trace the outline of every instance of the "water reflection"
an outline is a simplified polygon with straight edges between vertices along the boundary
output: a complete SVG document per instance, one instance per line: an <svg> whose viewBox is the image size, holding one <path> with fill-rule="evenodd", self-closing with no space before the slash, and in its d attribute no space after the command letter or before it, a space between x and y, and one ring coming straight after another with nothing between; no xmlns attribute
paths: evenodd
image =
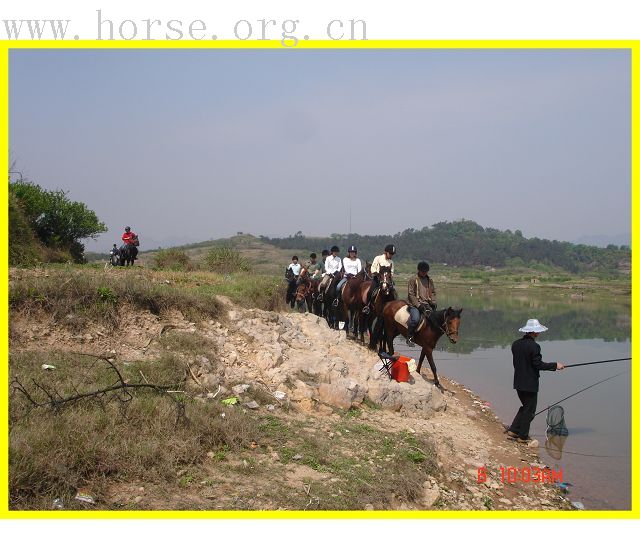
<svg viewBox="0 0 640 560"><path fill-rule="evenodd" d="M630 303L614 301L603 303L594 299L576 300L569 297L545 296L538 293L516 294L507 291L499 293L491 292L469 294L467 290L457 289L448 289L440 298L440 305L460 307L464 308L460 329L460 341L453 347L440 340L439 350L467 354L477 349L510 346L518 333L518 329L529 318L536 317L550 329L543 335L547 341L562 340L601 339L607 342L624 342L629 340L630 330Z"/></svg>
<svg viewBox="0 0 640 560"><path fill-rule="evenodd" d="M566 441L569 436L553 435L548 435L545 442L545 448L547 452L550 456L556 460L560 460L562 457L562 452Z"/></svg>

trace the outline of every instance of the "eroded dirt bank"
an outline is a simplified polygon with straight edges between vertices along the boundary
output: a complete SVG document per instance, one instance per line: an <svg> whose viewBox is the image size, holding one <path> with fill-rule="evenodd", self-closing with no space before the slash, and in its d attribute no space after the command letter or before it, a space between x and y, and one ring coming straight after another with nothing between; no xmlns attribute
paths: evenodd
<svg viewBox="0 0 640 560"><path fill-rule="evenodd" d="M158 315L130 308L120 310L120 326L112 331L97 323L84 323L81 328L73 327L73 317L61 322L44 313L38 315L14 313L11 318L11 352L78 352L112 356L122 364L153 362L169 352L184 358L186 394L198 401L218 403L235 396L238 402L229 407L257 417L265 429L241 450L210 450L204 462L176 469L176 485L141 479L111 481L96 507L154 509L515 509L571 509L569 503L550 482L510 482L502 479L502 468L543 469L535 450L505 439L501 423L479 397L453 381L443 378L444 393L433 386L428 368L407 383L398 384L379 371L377 354L329 329L324 321L314 315L270 312L240 307L219 296L223 312L215 319L189 323L178 309ZM484 469L488 477L479 482L477 469ZM425 439L432 445L428 450L423 447Z"/></svg>

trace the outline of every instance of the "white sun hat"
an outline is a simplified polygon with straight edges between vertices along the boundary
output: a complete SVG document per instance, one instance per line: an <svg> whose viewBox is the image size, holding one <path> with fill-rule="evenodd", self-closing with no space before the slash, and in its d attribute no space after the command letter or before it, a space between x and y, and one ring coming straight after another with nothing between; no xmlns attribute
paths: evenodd
<svg viewBox="0 0 640 560"><path fill-rule="evenodd" d="M519 329L520 332L526 332L524 333L533 332L539 333L549 330L546 326L540 324L539 319L528 319L527 324Z"/></svg>

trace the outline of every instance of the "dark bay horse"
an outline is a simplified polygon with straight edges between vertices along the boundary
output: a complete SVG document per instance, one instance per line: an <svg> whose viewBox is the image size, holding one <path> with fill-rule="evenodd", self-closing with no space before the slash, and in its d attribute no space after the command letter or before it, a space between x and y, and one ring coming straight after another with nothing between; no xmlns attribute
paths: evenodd
<svg viewBox="0 0 640 560"><path fill-rule="evenodd" d="M134 244L125 244L120 247L119 252L119 262L120 266L133 266L134 262L137 257L138 249Z"/></svg>
<svg viewBox="0 0 640 560"><path fill-rule="evenodd" d="M387 303L395 299L395 292L390 267L381 267L379 274L379 285L378 290L371 303L368 315L361 311L361 329L364 329L364 323L366 323L370 338L369 347L374 348L377 342L381 340L383 328L382 313L384 308ZM363 299L363 307L368 299L368 294L372 286L372 281L366 281L361 284L360 294Z"/></svg>
<svg viewBox="0 0 640 560"><path fill-rule="evenodd" d="M299 312L314 312L314 304L318 291L319 280L313 279L310 277L307 269L303 267L300 272L299 279L295 293L295 305Z"/></svg>
<svg viewBox="0 0 640 560"><path fill-rule="evenodd" d="M414 340L422 349L417 369L419 374L425 356L426 356L434 376L435 386L440 387L437 372L432 353L440 337L445 333L452 344L456 344L458 340L458 333L462 308L457 310L449 307L445 309L433 312L423 328L415 333ZM384 330L383 337L386 342L387 350L390 354L394 354L393 341L397 335L407 336L407 328L395 322L395 315L400 308L408 303L402 300L391 301L386 305L383 312Z"/></svg>
<svg viewBox="0 0 640 560"><path fill-rule="evenodd" d="M342 290L342 317L345 322L345 329L348 335L350 325L352 329L355 340L358 336L359 316L363 304L359 296L361 284L365 281L366 275L365 268L355 275L350 275ZM364 333L360 331L361 342L364 342Z"/></svg>

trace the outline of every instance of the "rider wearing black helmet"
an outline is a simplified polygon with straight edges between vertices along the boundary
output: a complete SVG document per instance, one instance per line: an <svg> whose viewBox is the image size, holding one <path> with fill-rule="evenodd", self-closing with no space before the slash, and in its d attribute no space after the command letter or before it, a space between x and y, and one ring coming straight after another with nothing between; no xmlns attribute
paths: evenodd
<svg viewBox="0 0 640 560"><path fill-rule="evenodd" d="M319 291L318 300L323 302L324 294L329 287L334 278L339 274L342 268L342 260L338 255L340 251L338 247L334 245L331 248L331 255L326 258L324 264L324 271L322 280L318 288Z"/></svg>
<svg viewBox="0 0 640 560"><path fill-rule="evenodd" d="M385 246L383 254L375 257L371 265L372 283L371 289L369 291L367 303L363 309L363 313L368 314L370 311L370 306L376 295L380 282L379 275L381 267L385 267L390 268L391 274L393 277L394 269L393 257L396 251L394 244L389 244Z"/></svg>
<svg viewBox="0 0 640 560"><path fill-rule="evenodd" d="M421 314L428 318L432 311L436 310L436 292L434 284L428 274L429 268L429 263L422 261L417 264L417 275L409 280L408 285L408 298L410 318L407 327L407 345L414 346L413 338L415 334L415 329L419 324Z"/></svg>
<svg viewBox="0 0 640 560"><path fill-rule="evenodd" d="M342 264L344 272L344 276L339 282L336 289L336 297L333 303L334 307L338 306L340 302L342 289L344 285L348 280L350 278L358 274L362 269L362 264L360 260L357 256L357 248L353 245L351 245L348 250L348 257L343 259Z"/></svg>

